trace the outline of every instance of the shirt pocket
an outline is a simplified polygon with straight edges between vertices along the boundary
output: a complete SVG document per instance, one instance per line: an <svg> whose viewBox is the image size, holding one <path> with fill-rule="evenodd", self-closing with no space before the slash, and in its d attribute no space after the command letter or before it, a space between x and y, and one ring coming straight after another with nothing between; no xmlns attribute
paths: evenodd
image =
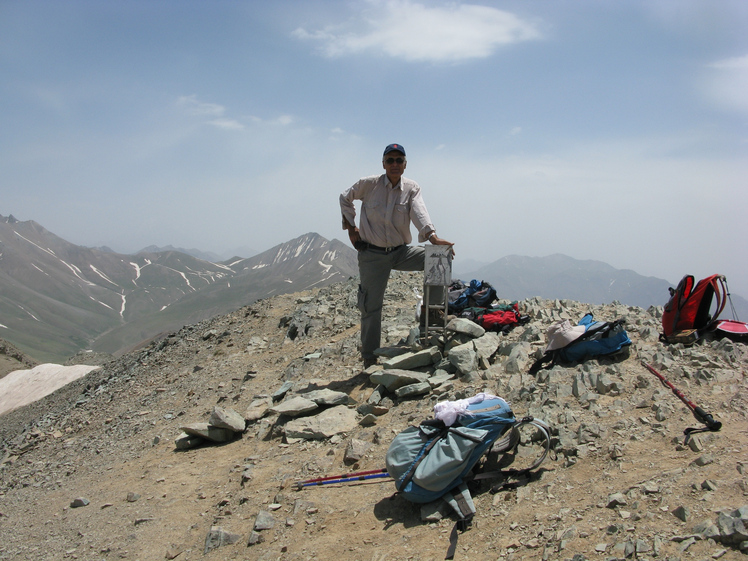
<svg viewBox="0 0 748 561"><path fill-rule="evenodd" d="M393 223L396 228L401 229L409 226L410 220L410 210L408 205L402 204L397 204L394 206L394 210L392 218Z"/></svg>
<svg viewBox="0 0 748 561"><path fill-rule="evenodd" d="M385 205L378 201L363 202L363 209L366 213L367 218L370 222L373 220L377 223L382 223L385 219L386 209Z"/></svg>

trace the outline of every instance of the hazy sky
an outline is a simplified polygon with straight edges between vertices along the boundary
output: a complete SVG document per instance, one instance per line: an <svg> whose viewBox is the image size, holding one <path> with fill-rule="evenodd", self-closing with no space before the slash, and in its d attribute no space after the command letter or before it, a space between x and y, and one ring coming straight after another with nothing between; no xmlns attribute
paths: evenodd
<svg viewBox="0 0 748 561"><path fill-rule="evenodd" d="M745 0L510 1L308 0L290 1L88 0L0 0L0 214L37 222L70 242L128 253L156 243L228 254L241 246L263 250L311 231L348 242L340 220L338 195L360 177L382 172L381 153L387 143L403 143L408 153L407 175L420 183L438 235L456 243L457 259L493 261L510 254L537 256L562 253L677 282L685 274L725 273L733 292L748 296L748 5Z"/></svg>

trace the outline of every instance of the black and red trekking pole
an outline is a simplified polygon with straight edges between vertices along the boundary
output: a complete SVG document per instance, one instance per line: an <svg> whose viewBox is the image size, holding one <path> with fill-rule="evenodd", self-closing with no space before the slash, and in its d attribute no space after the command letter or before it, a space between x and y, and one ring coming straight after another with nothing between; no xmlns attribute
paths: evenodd
<svg viewBox="0 0 748 561"><path fill-rule="evenodd" d="M372 470L324 477L297 482L296 485L297 489L309 486L323 485L327 484L360 481L371 479L389 477L386 467L380 469Z"/></svg>
<svg viewBox="0 0 748 561"><path fill-rule="evenodd" d="M722 423L714 419L712 415L686 398L684 395L653 367L642 360L642 364L662 382L666 387L670 388L673 392L691 411L696 419L705 425L705 428L688 428L684 430L687 442L691 433L696 432L702 432L708 430L714 432L718 431L722 428Z"/></svg>

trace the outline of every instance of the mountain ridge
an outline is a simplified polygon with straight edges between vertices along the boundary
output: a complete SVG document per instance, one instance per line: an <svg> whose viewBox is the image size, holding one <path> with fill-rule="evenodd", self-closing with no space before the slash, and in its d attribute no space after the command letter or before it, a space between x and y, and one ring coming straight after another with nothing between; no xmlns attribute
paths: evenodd
<svg viewBox="0 0 748 561"><path fill-rule="evenodd" d="M344 279L355 273L355 252L336 241L330 242L314 233L309 233L249 258L231 261L231 265L206 261L175 251L126 255L74 245L48 231L34 221L20 222L11 216L0 218L0 298L1 336L38 360L59 362L83 349L117 353L159 334L234 309L270 294L301 290L305 287Z"/></svg>
<svg viewBox="0 0 748 561"><path fill-rule="evenodd" d="M630 269L617 269L604 262L596 260L580 260L559 253L541 257L509 255L461 276L466 279L488 280L496 289L501 297L512 300L523 300L534 296L556 299L568 299L582 302L605 303L615 301L644 308L651 306L663 306L669 300L669 288L677 285L653 276L644 276ZM748 317L748 301L739 295L731 294L737 317ZM720 317L725 318L732 313L728 307Z"/></svg>
<svg viewBox="0 0 748 561"><path fill-rule="evenodd" d="M158 252L142 251L133 255L118 254L106 248L87 248L68 243L32 220L20 222L11 215L0 218L0 327L0 335L39 361L61 362L85 349L117 355L179 328L277 294L299 291L336 282L358 274L356 251L336 238L331 241L311 232L247 258L237 256L216 264L173 249L148 246ZM578 260L559 253L541 258L510 255L460 276L465 280L475 278L492 282L500 298L520 300L535 296L598 303L615 301L643 307L661 306L667 301L669 282L592 260ZM748 301L732 295L738 317L748 317Z"/></svg>

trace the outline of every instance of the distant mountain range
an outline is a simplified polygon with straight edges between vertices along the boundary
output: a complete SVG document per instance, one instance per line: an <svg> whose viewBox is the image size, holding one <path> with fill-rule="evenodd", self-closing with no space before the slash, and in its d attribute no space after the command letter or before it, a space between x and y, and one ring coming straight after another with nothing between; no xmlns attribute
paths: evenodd
<svg viewBox="0 0 748 561"><path fill-rule="evenodd" d="M620 270L600 261L577 260L559 253L545 257L527 257L511 255L466 274L467 277L487 280L493 284L503 299L520 300L534 296L552 299L567 299L594 304L608 303L615 300L628 304L646 308L652 305L663 305L668 299L668 287L673 285L667 281L653 277L644 277L631 270Z"/></svg>
<svg viewBox="0 0 748 561"><path fill-rule="evenodd" d="M260 252L253 249L243 246L237 249L232 253L222 256L210 251L204 251L194 248L190 249L180 248L169 245L161 247L152 245L138 251L137 253L160 253L170 251L174 251L186 254L199 259L215 263L231 259L232 260L239 258L245 258L252 257ZM103 249L111 252L111 249L104 247Z"/></svg>
<svg viewBox="0 0 748 561"><path fill-rule="evenodd" d="M163 247L159 247L154 245L151 245L140 250L135 254L146 253L151 253L176 252L183 253L202 260L215 263L225 260L224 258L217 254L212 252L199 250L194 248L192 249L179 248L169 245Z"/></svg>
<svg viewBox="0 0 748 561"><path fill-rule="evenodd" d="M121 353L154 338L276 294L293 293L341 281L358 274L356 251L339 240L330 241L311 232L251 257L215 262L176 249L151 246L134 255L118 254L107 248L87 248L71 244L32 221L19 222L11 216L0 216L0 335L39 362L61 362L84 349L113 354ZM456 268L452 278L488 280L496 289L500 299L520 300L534 296L599 304L615 301L645 308L667 302L669 281L614 268L600 261L581 261L559 254L541 258L511 256L477 267L471 272ZM748 317L748 301L733 294L733 302L740 317ZM188 250L198 255L211 256L198 250ZM722 317L730 317L729 308Z"/></svg>
<svg viewBox="0 0 748 561"><path fill-rule="evenodd" d="M148 252L126 255L74 245L48 231L34 221L19 222L12 217L0 217L0 335L37 360L59 362L83 349L112 353L122 352L156 336L238 308L270 295L300 291L344 280L357 273L356 252L335 239L331 242L314 233L307 234L249 258L217 263L199 259L178 251Z"/></svg>
<svg viewBox="0 0 748 561"><path fill-rule="evenodd" d="M543 257L508 256L489 264L481 264L474 261L455 267L453 277L468 281L474 279L489 281L496 289L500 299L521 300L535 296L550 299L566 299L593 304L609 303L613 301L644 308L652 306L664 306L669 298L668 288L676 286L665 280L654 277L645 277L631 270L615 268L603 262L591 260L579 260L560 254ZM748 318L748 300L732 293L732 303L739 318ZM720 317L726 319L733 319L729 301Z"/></svg>

